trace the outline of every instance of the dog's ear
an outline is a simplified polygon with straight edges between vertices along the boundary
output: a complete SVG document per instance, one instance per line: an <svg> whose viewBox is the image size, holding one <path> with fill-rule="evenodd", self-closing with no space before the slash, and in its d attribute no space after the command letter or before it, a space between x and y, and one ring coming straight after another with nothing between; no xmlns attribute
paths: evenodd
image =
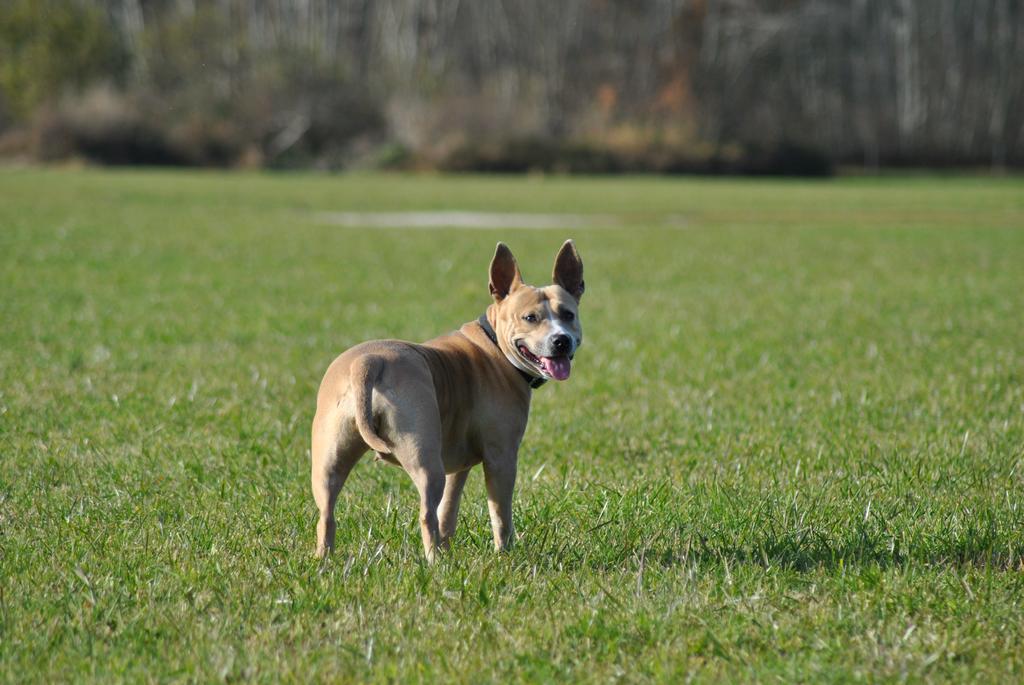
<svg viewBox="0 0 1024 685"><path fill-rule="evenodd" d="M585 285L583 277L583 264L574 243L571 239L564 243L556 256L553 273L553 282L566 290L579 302L585 290Z"/></svg>
<svg viewBox="0 0 1024 685"><path fill-rule="evenodd" d="M500 302L512 292L523 284L521 274L515 258L510 249L504 242L498 242L495 253L489 268L489 284L490 292L496 302Z"/></svg>

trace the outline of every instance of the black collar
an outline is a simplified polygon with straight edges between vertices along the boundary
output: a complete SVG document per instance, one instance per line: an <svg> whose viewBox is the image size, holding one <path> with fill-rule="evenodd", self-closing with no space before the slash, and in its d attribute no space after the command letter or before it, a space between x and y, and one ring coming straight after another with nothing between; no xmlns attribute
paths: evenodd
<svg viewBox="0 0 1024 685"><path fill-rule="evenodd" d="M490 340L500 349L497 339L496 333L490 323L485 313L479 317L478 322L481 327ZM532 389L539 388L547 382L547 378L532 376L518 367L514 367Z"/></svg>

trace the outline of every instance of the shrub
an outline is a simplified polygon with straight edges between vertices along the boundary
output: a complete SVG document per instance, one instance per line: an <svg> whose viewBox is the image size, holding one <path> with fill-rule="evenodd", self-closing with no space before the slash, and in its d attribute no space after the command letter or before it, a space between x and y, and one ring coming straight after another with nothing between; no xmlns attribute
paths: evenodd
<svg viewBox="0 0 1024 685"><path fill-rule="evenodd" d="M472 172L521 173L528 172L583 173L598 174L624 171L622 162L614 152L588 144L535 137L514 139L496 143L465 142L440 163L442 168L449 171Z"/></svg>
<svg viewBox="0 0 1024 685"><path fill-rule="evenodd" d="M492 143L465 143L442 161L441 167L447 171L513 173L535 172L601 174L630 172L637 173L768 175L791 176L828 176L834 172L832 163L824 153L811 148L787 143L773 147L753 146L724 146L718 150L704 146L687 148L658 145L652 142L611 149L596 143L563 142L545 138L524 138Z"/></svg>
<svg viewBox="0 0 1024 685"><path fill-rule="evenodd" d="M66 96L56 107L44 109L36 118L34 132L36 156L43 160L55 160L70 157L81 157L94 162L113 165L124 164L175 165L188 162L173 146L162 129L143 114L136 104L110 88L102 87L89 90L83 96Z"/></svg>

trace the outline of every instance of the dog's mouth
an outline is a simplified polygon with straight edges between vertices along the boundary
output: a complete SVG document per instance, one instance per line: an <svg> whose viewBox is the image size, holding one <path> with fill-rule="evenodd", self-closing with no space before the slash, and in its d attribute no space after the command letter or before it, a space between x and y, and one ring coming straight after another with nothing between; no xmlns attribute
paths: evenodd
<svg viewBox="0 0 1024 685"><path fill-rule="evenodd" d="M561 381L569 378L571 370L571 363L572 357L568 355L549 357L535 355L522 341L516 343L516 346L521 356L540 370L543 376Z"/></svg>

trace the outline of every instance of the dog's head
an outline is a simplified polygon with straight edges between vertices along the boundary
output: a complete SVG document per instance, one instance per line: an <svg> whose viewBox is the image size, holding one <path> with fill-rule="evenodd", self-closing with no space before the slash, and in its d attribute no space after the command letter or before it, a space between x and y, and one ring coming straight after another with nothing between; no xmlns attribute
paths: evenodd
<svg viewBox="0 0 1024 685"><path fill-rule="evenodd" d="M570 374L572 360L583 339L578 307L584 290L583 264L572 240L567 240L556 255L551 285L539 288L524 284L517 262L508 246L499 242L490 266L490 291L494 299L492 319L500 348L514 365L532 376L548 379L565 380Z"/></svg>

